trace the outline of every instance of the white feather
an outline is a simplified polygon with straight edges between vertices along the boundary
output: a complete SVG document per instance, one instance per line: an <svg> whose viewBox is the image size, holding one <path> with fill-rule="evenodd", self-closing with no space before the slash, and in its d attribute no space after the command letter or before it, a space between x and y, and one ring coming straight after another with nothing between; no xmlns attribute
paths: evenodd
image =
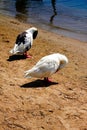
<svg viewBox="0 0 87 130"><path fill-rule="evenodd" d="M28 78L32 77L41 78L48 77L53 74L58 70L64 67L68 62L68 61L67 57L61 54L57 53L53 54L52 54L44 57L37 62L37 63L32 69L25 71L25 77L29 77Z"/></svg>

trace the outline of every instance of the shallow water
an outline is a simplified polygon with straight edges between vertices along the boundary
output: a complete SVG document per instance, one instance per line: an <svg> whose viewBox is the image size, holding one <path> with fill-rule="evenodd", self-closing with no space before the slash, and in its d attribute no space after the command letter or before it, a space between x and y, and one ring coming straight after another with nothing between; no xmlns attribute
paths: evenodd
<svg viewBox="0 0 87 130"><path fill-rule="evenodd" d="M47 30L50 31L63 35L71 37L87 42L87 0L0 0L0 13L12 16L19 20L23 22L28 22Z"/></svg>

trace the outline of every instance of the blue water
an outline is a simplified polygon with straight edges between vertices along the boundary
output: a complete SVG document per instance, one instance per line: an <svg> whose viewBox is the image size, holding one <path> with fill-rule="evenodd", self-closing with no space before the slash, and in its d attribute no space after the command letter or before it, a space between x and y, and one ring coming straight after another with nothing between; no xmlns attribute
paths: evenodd
<svg viewBox="0 0 87 130"><path fill-rule="evenodd" d="M66 36L71 37L87 42L87 0L0 0L0 13L4 14L9 15L16 18L17 19L23 22L28 22L33 24L38 27L40 27L49 31L50 31Z"/></svg>

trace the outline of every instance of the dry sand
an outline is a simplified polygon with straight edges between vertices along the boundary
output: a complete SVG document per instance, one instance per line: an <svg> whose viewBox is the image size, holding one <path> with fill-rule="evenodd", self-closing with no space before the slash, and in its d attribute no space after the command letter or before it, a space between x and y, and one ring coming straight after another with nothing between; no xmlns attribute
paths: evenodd
<svg viewBox="0 0 87 130"><path fill-rule="evenodd" d="M11 60L9 52L14 45L16 37L19 33L32 26L27 24L22 23L12 18L6 17L1 15L0 18L0 130L87 130L87 43L86 43L73 39L58 35L38 28L39 31L37 39L34 42L33 46L30 51L27 52L34 56L30 59L24 59L21 57L15 57ZM24 79L24 71L30 69L34 65L35 65L38 60L44 56L53 53L58 52L64 54L68 57L69 63L66 67L51 77L54 82L48 85L44 84L43 80L34 78L30 79Z"/></svg>

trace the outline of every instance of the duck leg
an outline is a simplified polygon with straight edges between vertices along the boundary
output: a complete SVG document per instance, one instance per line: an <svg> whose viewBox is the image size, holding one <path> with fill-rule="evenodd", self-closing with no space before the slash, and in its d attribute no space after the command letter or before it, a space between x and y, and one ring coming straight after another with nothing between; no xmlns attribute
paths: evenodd
<svg viewBox="0 0 87 130"><path fill-rule="evenodd" d="M27 54L27 52L25 52L24 55L26 58L32 58L32 56Z"/></svg>
<svg viewBox="0 0 87 130"><path fill-rule="evenodd" d="M47 77L45 77L44 80L46 83L51 83L53 81Z"/></svg>

